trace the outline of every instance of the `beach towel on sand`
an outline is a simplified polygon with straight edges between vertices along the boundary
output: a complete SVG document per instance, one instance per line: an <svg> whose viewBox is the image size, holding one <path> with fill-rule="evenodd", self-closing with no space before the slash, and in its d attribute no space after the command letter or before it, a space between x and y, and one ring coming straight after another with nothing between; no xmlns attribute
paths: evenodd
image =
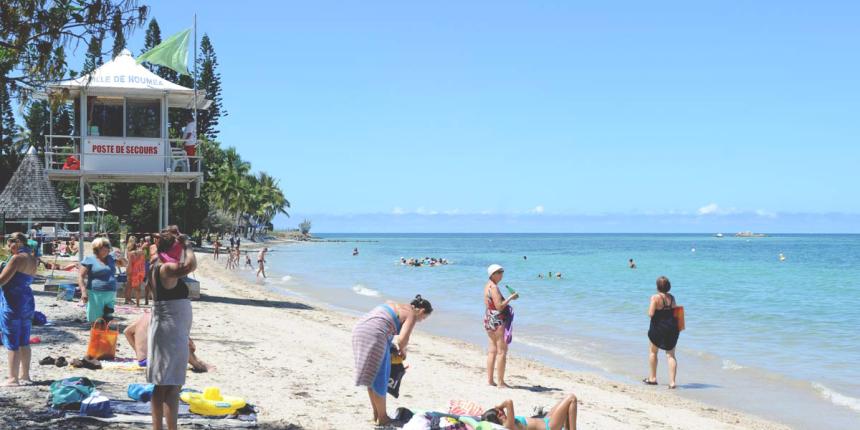
<svg viewBox="0 0 860 430"><path fill-rule="evenodd" d="M459 429L501 430L506 430L505 427L488 422L479 422L479 417L428 411L413 410L414 414L408 422L403 426L403 430L425 430L448 429L452 430Z"/></svg>
<svg viewBox="0 0 860 430"><path fill-rule="evenodd" d="M95 420L107 423L128 423L146 426L151 424L151 403L120 400L110 400L110 406L113 413L112 417L81 417L78 411L71 412L55 410L59 420ZM226 429L239 428L257 428L257 411L230 416L220 417L204 417L190 412L189 405L180 402L178 413L178 421L179 427ZM61 424L55 428L65 428Z"/></svg>
<svg viewBox="0 0 860 430"><path fill-rule="evenodd" d="M449 408L448 413L455 415L481 416L486 409L480 405L476 403L471 401L461 400L451 400L449 403Z"/></svg>

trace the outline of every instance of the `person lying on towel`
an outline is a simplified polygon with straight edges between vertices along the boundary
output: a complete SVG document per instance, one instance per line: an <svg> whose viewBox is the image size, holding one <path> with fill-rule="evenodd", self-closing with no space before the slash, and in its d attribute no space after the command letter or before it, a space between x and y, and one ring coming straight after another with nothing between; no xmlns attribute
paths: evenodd
<svg viewBox="0 0 860 430"><path fill-rule="evenodd" d="M501 425L510 430L575 430L577 417L577 397L571 393L554 406L548 413L542 412L533 417L515 416L513 401L509 399L488 410L481 416L481 420Z"/></svg>
<svg viewBox="0 0 860 430"><path fill-rule="evenodd" d="M136 358L140 367L146 367L147 362L148 335L151 318L151 312L146 312L124 330L124 333L129 344L135 352ZM193 340L189 339L189 363L192 367L192 371L199 373L205 373L213 368L195 356L196 347Z"/></svg>

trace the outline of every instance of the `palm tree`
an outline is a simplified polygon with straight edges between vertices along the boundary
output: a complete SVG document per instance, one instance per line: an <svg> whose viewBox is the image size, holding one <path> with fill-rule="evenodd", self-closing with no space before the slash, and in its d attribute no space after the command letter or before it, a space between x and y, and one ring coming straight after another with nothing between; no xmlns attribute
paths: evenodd
<svg viewBox="0 0 860 430"><path fill-rule="evenodd" d="M31 133L29 129L25 127L21 126L17 126L17 130L13 137L13 151L18 154L22 153L28 148L31 143Z"/></svg>
<svg viewBox="0 0 860 430"><path fill-rule="evenodd" d="M256 226L269 224L279 212L289 216L286 210L291 205L279 187L278 180L265 172L261 172L256 176L250 174L250 164L242 159L235 149L231 147L223 152L222 162L212 170L213 174L207 185L207 192L214 207L233 217L236 226L244 219L251 225L251 238L253 239L257 230Z"/></svg>
<svg viewBox="0 0 860 430"><path fill-rule="evenodd" d="M258 176L251 181L253 185L252 199L254 204L251 209L254 212L250 214L254 220L255 225L253 231L256 235L257 225L269 225L279 212L289 216L289 213L285 210L291 206L279 186L277 179L264 172L260 172Z"/></svg>
<svg viewBox="0 0 860 430"><path fill-rule="evenodd" d="M213 178L213 199L216 206L225 212L234 216L235 225L238 225L242 215L249 206L249 184L247 179L251 164L243 160L235 148L231 147L224 151L224 161L215 169L216 173Z"/></svg>

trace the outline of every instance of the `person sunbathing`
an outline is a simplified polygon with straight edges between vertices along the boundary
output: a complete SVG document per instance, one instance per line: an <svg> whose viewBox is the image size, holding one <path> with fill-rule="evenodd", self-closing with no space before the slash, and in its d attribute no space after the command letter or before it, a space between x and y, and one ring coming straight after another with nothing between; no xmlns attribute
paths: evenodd
<svg viewBox="0 0 860 430"><path fill-rule="evenodd" d="M548 413L540 412L534 417L515 416L513 401L509 399L488 410L481 416L481 420L501 425L510 430L575 430L577 417L577 397L571 393L554 406Z"/></svg>
<svg viewBox="0 0 860 430"><path fill-rule="evenodd" d="M142 315L133 323L127 327L124 331L127 341L134 351L138 364L142 367L146 367L147 363L148 345L148 335L151 318L151 313L147 312ZM193 340L189 339L189 363L192 367L192 371L199 373L205 373L214 368L201 360L195 356L196 347Z"/></svg>
<svg viewBox="0 0 860 430"><path fill-rule="evenodd" d="M75 269L78 267L78 263L74 262L63 265L57 263L47 262L39 258L37 263L44 265L47 270L55 270L70 271Z"/></svg>

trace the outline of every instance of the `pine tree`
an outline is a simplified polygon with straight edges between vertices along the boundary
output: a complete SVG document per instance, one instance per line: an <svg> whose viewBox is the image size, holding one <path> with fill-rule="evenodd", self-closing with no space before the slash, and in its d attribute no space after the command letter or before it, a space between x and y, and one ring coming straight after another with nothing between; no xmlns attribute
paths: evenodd
<svg viewBox="0 0 860 430"><path fill-rule="evenodd" d="M155 18L152 17L145 33L144 45L140 53L141 55L161 43L161 39L160 28ZM157 66L151 64L145 61L142 65L154 73L156 72Z"/></svg>
<svg viewBox="0 0 860 430"><path fill-rule="evenodd" d="M156 19L152 18L145 34L145 42L141 54L145 53L162 42L160 28ZM178 83L178 77L176 72L169 68L163 66L153 65L148 63L144 63L145 67L149 68L154 73L161 77L161 78L174 83Z"/></svg>
<svg viewBox="0 0 860 430"><path fill-rule="evenodd" d="M199 65L199 70L198 87L206 92L206 98L213 101L208 110L202 110L198 112L198 135L204 137L208 140L212 141L216 139L219 132L218 128L220 116L226 116L227 112L223 110L222 100L221 77L217 70L218 64L217 57L208 35L204 34L201 40L201 57L198 61Z"/></svg>
<svg viewBox="0 0 860 430"><path fill-rule="evenodd" d="M53 115L54 123L52 135L65 136L73 135L73 130L71 114L69 108L66 104L61 104Z"/></svg>
<svg viewBox="0 0 860 430"><path fill-rule="evenodd" d="M19 158L13 144L13 137L16 131L16 127L14 115L11 105L11 98L9 88L5 79L0 79L0 190L3 189L18 165Z"/></svg>
<svg viewBox="0 0 860 430"><path fill-rule="evenodd" d="M145 67L163 79L170 82L189 87L193 85L193 81L187 80L188 85L177 72L167 67L144 63ZM174 137L178 137L182 129L188 121L190 117L179 109L170 109L168 112L169 133ZM160 28L156 19L152 18L147 28L145 35L145 42L141 54L145 53L162 42Z"/></svg>
<svg viewBox="0 0 860 430"><path fill-rule="evenodd" d="M40 152L44 151L45 140L44 136L50 134L49 121L48 101L41 100L30 102L28 110L24 115L26 127L29 131L29 144L36 148Z"/></svg>
<svg viewBox="0 0 860 430"><path fill-rule="evenodd" d="M14 114L11 107L11 99L5 79L0 82L0 97L0 153L5 153L6 149L11 147L16 128Z"/></svg>

